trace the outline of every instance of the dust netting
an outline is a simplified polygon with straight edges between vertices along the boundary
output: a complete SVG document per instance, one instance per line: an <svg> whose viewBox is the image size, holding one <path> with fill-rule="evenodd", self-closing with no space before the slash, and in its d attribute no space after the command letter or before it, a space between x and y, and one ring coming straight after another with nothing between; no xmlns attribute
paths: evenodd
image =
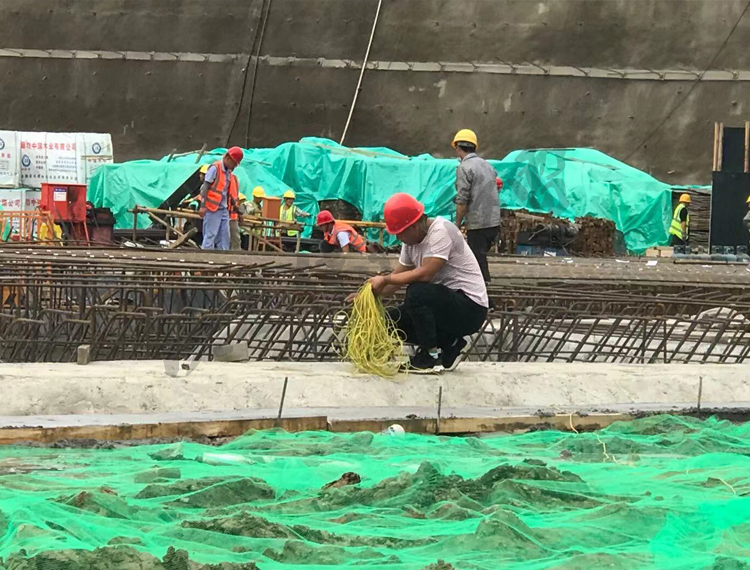
<svg viewBox="0 0 750 570"><path fill-rule="evenodd" d="M487 437L453 438L413 435L253 432L220 447L186 443L102 449L0 447L0 566L12 570L107 568L190 570L199 568L250 569L315 568L461 569L694 568L733 569L750 567L750 436L748 424L665 416L615 424L598 432L577 434L548 431Z"/></svg>

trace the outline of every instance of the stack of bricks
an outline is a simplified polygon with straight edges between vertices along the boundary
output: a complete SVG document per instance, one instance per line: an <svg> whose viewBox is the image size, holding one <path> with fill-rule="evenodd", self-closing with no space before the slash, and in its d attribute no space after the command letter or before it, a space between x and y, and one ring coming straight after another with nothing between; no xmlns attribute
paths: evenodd
<svg viewBox="0 0 750 570"><path fill-rule="evenodd" d="M578 237L571 245L569 249L575 255L586 257L611 257L615 255L615 239L616 227L614 221L588 216L576 219L576 225L579 231Z"/></svg>

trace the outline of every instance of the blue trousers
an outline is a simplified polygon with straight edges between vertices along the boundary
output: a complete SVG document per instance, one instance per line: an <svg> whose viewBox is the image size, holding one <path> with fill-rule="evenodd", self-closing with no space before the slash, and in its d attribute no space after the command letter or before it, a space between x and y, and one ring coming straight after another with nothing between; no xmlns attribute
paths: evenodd
<svg viewBox="0 0 750 570"><path fill-rule="evenodd" d="M214 212L206 211L203 220L203 236L202 249L208 249L229 250L230 244L229 214L227 209L220 209Z"/></svg>

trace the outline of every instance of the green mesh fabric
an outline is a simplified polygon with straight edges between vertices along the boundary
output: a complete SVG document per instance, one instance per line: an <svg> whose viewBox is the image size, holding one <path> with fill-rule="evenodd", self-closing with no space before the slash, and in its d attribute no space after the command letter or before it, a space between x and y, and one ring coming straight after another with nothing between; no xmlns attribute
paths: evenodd
<svg viewBox="0 0 750 570"><path fill-rule="evenodd" d="M745 569L750 558L750 435L748 426L721 421L662 416L615 424L599 432L577 434L543 430L521 435L457 438L411 435L253 432L219 448L189 443L106 449L48 449L13 447L0 448L0 551L5 569L110 567L90 560L119 560L132 551L163 557L170 547L188 552L192 564L236 563L241 568L281 569L285 568L492 569L581 569L586 568ZM359 475L361 483L321 489L347 472ZM188 568L171 549L161 568ZM344 482L355 482L359 477L349 474Z"/></svg>

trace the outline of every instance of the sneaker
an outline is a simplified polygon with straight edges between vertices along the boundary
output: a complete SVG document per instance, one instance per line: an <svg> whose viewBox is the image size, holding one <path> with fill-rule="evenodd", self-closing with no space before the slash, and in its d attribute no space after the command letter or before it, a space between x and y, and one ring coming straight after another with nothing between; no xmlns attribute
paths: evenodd
<svg viewBox="0 0 750 570"><path fill-rule="evenodd" d="M419 348L416 353L410 359L409 363L403 367L403 371L418 373L432 373L439 363L438 359L430 355L428 351Z"/></svg>
<svg viewBox="0 0 750 570"><path fill-rule="evenodd" d="M442 351L441 360L443 366L446 371L453 371L463 359L463 352L467 345L467 341L463 338L458 338L452 346Z"/></svg>

